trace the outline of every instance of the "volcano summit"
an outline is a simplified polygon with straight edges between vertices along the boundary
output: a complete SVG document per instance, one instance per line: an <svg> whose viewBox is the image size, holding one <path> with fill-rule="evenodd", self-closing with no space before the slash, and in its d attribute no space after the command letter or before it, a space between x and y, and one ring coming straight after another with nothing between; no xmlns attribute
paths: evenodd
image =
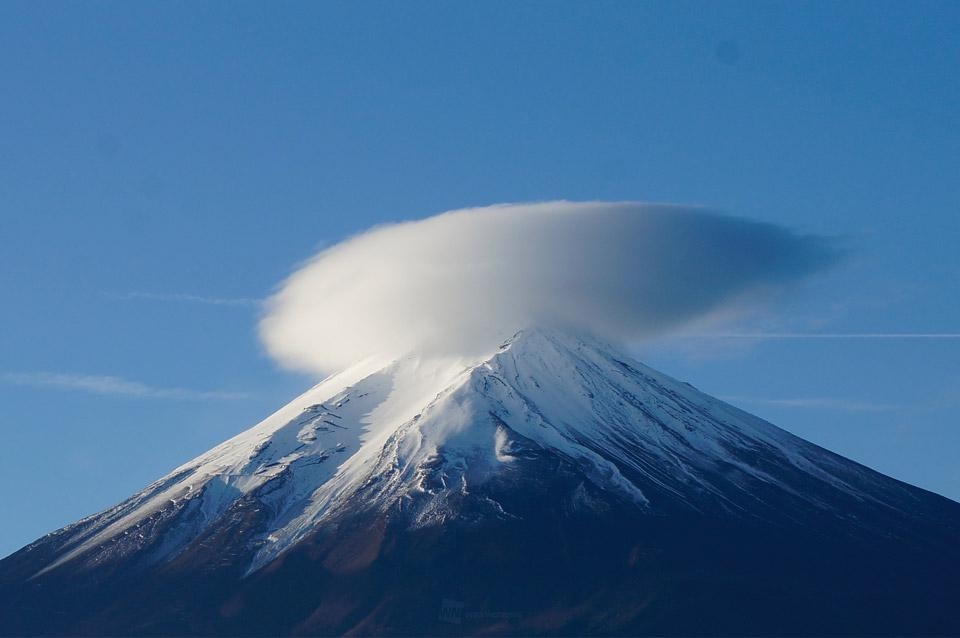
<svg viewBox="0 0 960 638"><path fill-rule="evenodd" d="M632 360L602 342L554 330L524 330L492 352L473 359L407 356L392 360L370 358L329 377L259 424L196 458L119 505L48 535L0 562L0 629L4 635L162 635L685 634L960 634L960 504L864 468Z"/></svg>

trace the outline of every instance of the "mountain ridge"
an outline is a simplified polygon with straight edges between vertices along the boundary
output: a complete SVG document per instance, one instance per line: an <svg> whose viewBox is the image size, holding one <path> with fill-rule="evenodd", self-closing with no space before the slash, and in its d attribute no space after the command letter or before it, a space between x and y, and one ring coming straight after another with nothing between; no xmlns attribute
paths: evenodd
<svg viewBox="0 0 960 638"><path fill-rule="evenodd" d="M123 503L38 540L0 563L0 592L18 590L14 599L43 612L40 596L93 582L106 593L119 583L146 580L145 588L185 612L180 624L163 625L163 609L154 609L147 625L137 625L124 605L93 598L92 609L73 611L89 620L90 633L229 633L258 606L244 592L259 591L281 573L312 581L311 565L327 576L294 607L284 601L259 625L264 633L430 633L439 631L434 614L417 619L409 589L432 577L491 605L505 584L497 573L550 589L566 583L554 596L582 609L566 620L547 598L515 592L526 607L517 623L478 622L466 632L535 633L679 633L728 627L735 633L789 633L833 626L875 633L882 626L851 602L863 593L930 612L919 626L925 633L960 630L959 615L945 611L956 601L960 504L902 483L810 443L626 357L594 338L535 328L517 334L491 354L474 360L408 357L392 361L369 359L324 380L264 421L180 467ZM853 605L853 611L832 610L821 627L800 617L790 602L776 598L754 623L728 616L708 598L727 586L730 609L743 609L745 595L770 596L744 579L791 588L756 562L753 551L784 567L786 577L804 584L797 599L825 602L805 564L779 554L786 547L838 581L818 584ZM209 618L179 590L190 573L199 582L226 582L204 590L218 611ZM457 567L478 582L464 586L439 558L461 565L460 551L487 557L489 573ZM897 580L877 589L877 557L885 554ZM818 555L818 543L824 554L853 564L849 575L840 575ZM330 586L347 574L359 581L354 599ZM699 592L687 607L670 598L680 587ZM570 533L577 530L609 540L605 548ZM608 609L613 601L635 611L617 620ZM15 607L0 604L0 619L12 620ZM20 622L16 633L33 633L31 622ZM705 625L689 624L698 609ZM536 565L529 573L517 568L526 562ZM574 583L577 570L591 577Z"/></svg>

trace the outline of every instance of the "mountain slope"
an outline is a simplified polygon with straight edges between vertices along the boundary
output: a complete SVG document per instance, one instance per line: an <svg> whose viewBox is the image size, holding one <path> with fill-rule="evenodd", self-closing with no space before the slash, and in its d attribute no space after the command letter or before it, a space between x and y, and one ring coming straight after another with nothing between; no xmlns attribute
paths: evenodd
<svg viewBox="0 0 960 638"><path fill-rule="evenodd" d="M960 505L878 474L617 354L604 344L551 331L530 330L477 361L408 358L393 362L368 360L320 383L260 424L190 462L116 507L46 536L0 563L0 629L4 634L549 633L755 633L928 634L960 632L960 534Z"/></svg>

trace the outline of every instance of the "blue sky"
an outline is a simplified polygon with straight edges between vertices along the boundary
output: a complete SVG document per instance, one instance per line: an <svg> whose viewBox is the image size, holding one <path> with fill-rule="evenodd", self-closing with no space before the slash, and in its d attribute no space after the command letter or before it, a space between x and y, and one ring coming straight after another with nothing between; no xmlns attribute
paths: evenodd
<svg viewBox="0 0 960 638"><path fill-rule="evenodd" d="M279 371L256 340L257 301L315 250L376 224L502 201L622 199L700 204L808 232L840 236L850 253L842 265L742 326L744 333L960 333L960 174L960 3L512 3L30 3L0 2L0 272L0 434L3 438L0 486L4 509L0 554L119 500L221 440L251 425L310 384L311 378ZM959 500L960 340L949 338L709 338L675 339L641 346L639 358L798 434L904 480Z"/></svg>

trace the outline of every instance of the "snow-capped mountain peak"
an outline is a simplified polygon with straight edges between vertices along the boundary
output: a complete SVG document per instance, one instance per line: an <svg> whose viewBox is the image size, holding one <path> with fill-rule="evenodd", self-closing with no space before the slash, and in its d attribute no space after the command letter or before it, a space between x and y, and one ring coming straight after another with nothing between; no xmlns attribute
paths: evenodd
<svg viewBox="0 0 960 638"><path fill-rule="evenodd" d="M856 486L863 478L857 466L619 354L601 342L554 331L536 329L520 332L492 353L474 360L409 356L395 361L368 359L326 379L254 427L185 464L122 504L59 532L62 549L43 572L80 558L91 565L114 556L141 551L153 561L170 560L235 507L262 508L259 533L247 540L255 550L251 571L269 562L347 507L405 511L412 526L438 524L460 513L463 498L492 477L523 476L516 466L547 452L580 467L591 486L656 513L682 508L731 514L767 507L748 487L759 483L766 491L781 492L829 510L834 506L806 488L810 483L860 499L873 498ZM512 516L500 503L489 502L490 516Z"/></svg>
<svg viewBox="0 0 960 638"><path fill-rule="evenodd" d="M842 458L626 357L602 341L538 328L519 333L491 352L473 359L408 356L396 360L368 359L326 379L254 427L199 456L117 506L43 537L0 563L0 633L109 634L448 634L425 609L454 594L496 610L521 604L524 611L513 624L480 615L467 634L704 633L699 618L711 618L709 632L735 634L802 634L924 631L930 635L956 633L957 552L960 506Z"/></svg>

